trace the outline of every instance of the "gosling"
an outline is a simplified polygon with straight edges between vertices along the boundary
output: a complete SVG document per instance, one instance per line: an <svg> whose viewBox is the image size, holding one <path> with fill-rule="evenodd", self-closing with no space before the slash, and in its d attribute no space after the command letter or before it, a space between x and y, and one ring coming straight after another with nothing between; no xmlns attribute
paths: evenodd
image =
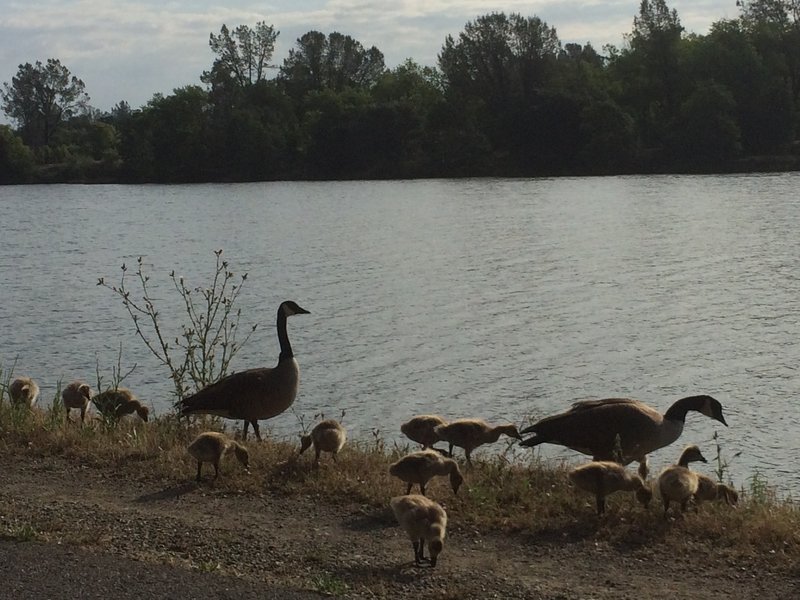
<svg viewBox="0 0 800 600"><path fill-rule="evenodd" d="M85 417L92 395L92 391L89 385L81 381L73 381L64 388L61 395L63 404L66 411L66 417L68 421L70 418L71 409L80 409L81 425L85 422Z"/></svg>
<svg viewBox="0 0 800 600"><path fill-rule="evenodd" d="M414 442L421 444L423 449L432 448L439 439L434 430L438 425L446 425L447 423L441 416L435 415L420 415L414 417L407 422L402 424L400 429L403 434Z"/></svg>
<svg viewBox="0 0 800 600"><path fill-rule="evenodd" d="M707 462L697 445L689 445L682 452L677 464L667 467L660 475L658 479L658 486L664 507L664 515L666 519L671 500L680 503L681 511L684 512L698 490L699 484L698 474L690 470L688 466L690 462Z"/></svg>
<svg viewBox="0 0 800 600"><path fill-rule="evenodd" d="M129 389L123 388L110 389L93 396L92 401L103 416L107 418L119 419L124 416L136 413L143 421L147 422L149 417L149 408L140 402Z"/></svg>
<svg viewBox="0 0 800 600"><path fill-rule="evenodd" d="M31 377L20 377L12 381L9 387L10 400L13 407L25 406L31 409L38 400L39 392L39 386Z"/></svg>
<svg viewBox="0 0 800 600"><path fill-rule="evenodd" d="M316 455L313 466L317 467L319 463L321 452L328 452L332 454L332 459L336 462L338 452L342 449L346 441L346 430L337 420L325 420L316 425L308 435L301 435L301 445L299 453L300 455L313 444Z"/></svg>
<svg viewBox="0 0 800 600"><path fill-rule="evenodd" d="M578 488L587 492L595 494L597 513L599 517L605 513L605 499L607 495L619 491L637 491L636 497L647 509L652 493L650 489L639 475L631 473L621 464L610 461L594 461L574 468L567 474L572 483Z"/></svg>
<svg viewBox="0 0 800 600"><path fill-rule="evenodd" d="M421 495L425 496L425 488L429 480L436 476L449 475L450 483L454 493L456 495L464 480L457 463L453 460L445 457L433 450L424 450L409 454L389 466L389 474L396 477L408 484L406 494L410 494L414 483L419 485Z"/></svg>
<svg viewBox="0 0 800 600"><path fill-rule="evenodd" d="M229 450L233 449L237 459L244 466L245 470L249 475L249 452L245 446L221 433L217 432L206 432L198 435L188 447L188 453L197 460L197 470L196 481L200 483L202 476L202 466L205 461L213 464L215 471L214 481L219 477L219 463Z"/></svg>
<svg viewBox="0 0 800 600"><path fill-rule="evenodd" d="M717 500L721 500L730 506L735 507L738 503L738 492L732 487L726 484L718 482L705 474L696 473L698 481L698 488L694 495L694 499L696 503Z"/></svg>
<svg viewBox="0 0 800 600"><path fill-rule="evenodd" d="M446 441L449 445L449 455L453 456L453 447L457 446L464 449L467 463L471 466L471 451L484 444L496 442L502 434L518 439L522 439L516 427L510 424L506 425L490 426L485 421L478 419L460 419L444 425L438 425L433 429L439 440Z"/></svg>
<svg viewBox="0 0 800 600"><path fill-rule="evenodd" d="M420 495L406 495L392 498L390 504L396 518L411 540L414 551L414 558L416 566L421 566L425 560L429 560L431 567L436 567L438 556L442 551L446 532L447 518L446 512L439 504ZM424 559L424 546L427 541L430 559Z"/></svg>

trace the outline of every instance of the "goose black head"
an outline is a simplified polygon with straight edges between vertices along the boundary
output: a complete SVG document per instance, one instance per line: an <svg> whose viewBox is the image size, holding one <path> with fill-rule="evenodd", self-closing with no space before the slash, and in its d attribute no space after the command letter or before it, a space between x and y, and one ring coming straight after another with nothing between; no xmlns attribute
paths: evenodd
<svg viewBox="0 0 800 600"><path fill-rule="evenodd" d="M299 314L310 314L310 311L308 311L299 306L295 301L288 300L281 303L279 309L286 317Z"/></svg>

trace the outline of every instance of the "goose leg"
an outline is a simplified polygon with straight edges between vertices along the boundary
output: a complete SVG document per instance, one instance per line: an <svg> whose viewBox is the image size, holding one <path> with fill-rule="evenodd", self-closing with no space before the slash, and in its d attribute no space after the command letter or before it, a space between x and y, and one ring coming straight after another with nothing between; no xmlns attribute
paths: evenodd
<svg viewBox="0 0 800 600"><path fill-rule="evenodd" d="M257 439L259 440L257 441L262 441L262 438L261 438L259 425L257 420L252 420L251 423Z"/></svg>
<svg viewBox="0 0 800 600"><path fill-rule="evenodd" d="M198 461L197 473L196 477L196 481L199 482L201 481L201 475L202 465L202 461Z"/></svg>
<svg viewBox="0 0 800 600"><path fill-rule="evenodd" d="M316 452L314 464L315 468L319 466L321 451L319 448L315 448L315 454Z"/></svg>
<svg viewBox="0 0 800 600"><path fill-rule="evenodd" d="M219 460L218 460L214 462L215 474L215 478L214 476L215 481L218 477L219 475Z"/></svg>
<svg viewBox="0 0 800 600"><path fill-rule="evenodd" d="M425 496L425 485L424 483L420 483L420 491L421 495Z"/></svg>
<svg viewBox="0 0 800 600"><path fill-rule="evenodd" d="M407 495L411 494L412 486L413 488L413 483L409 483L407 487L406 495Z"/></svg>
<svg viewBox="0 0 800 600"><path fill-rule="evenodd" d="M454 457L453 456L453 451L454 445L453 443L449 443L449 449L448 453L450 458Z"/></svg>
<svg viewBox="0 0 800 600"><path fill-rule="evenodd" d="M412 543L414 551L414 555L415 563L416 565L420 565L421 561L420 552L420 541L413 541Z"/></svg>
<svg viewBox="0 0 800 600"><path fill-rule="evenodd" d="M242 441L243 439L243 441L247 439L247 435L249 423L246 419L243 424Z"/></svg>
<svg viewBox="0 0 800 600"><path fill-rule="evenodd" d="M605 510L605 498L602 494L598 494L596 499L596 503L598 516L604 515Z"/></svg>
<svg viewBox="0 0 800 600"><path fill-rule="evenodd" d="M471 467L473 466L471 460L471 450L469 450L465 449L465 453L467 464Z"/></svg>

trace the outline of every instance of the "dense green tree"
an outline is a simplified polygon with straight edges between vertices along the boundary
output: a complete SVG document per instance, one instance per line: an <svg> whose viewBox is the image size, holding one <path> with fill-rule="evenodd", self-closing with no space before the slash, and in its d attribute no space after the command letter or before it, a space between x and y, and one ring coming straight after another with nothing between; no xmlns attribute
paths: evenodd
<svg viewBox="0 0 800 600"><path fill-rule="evenodd" d="M299 101L310 91L329 90L340 92L348 88L361 89L370 89L380 78L386 70L383 53L375 47L365 49L361 43L349 36L334 31L327 36L318 31L310 31L297 40L296 48L291 49L280 70L279 77L292 97Z"/></svg>
<svg viewBox="0 0 800 600"><path fill-rule="evenodd" d="M32 172L34 165L33 153L13 131L8 125L0 125L0 184L21 183L25 182Z"/></svg>
<svg viewBox="0 0 800 600"><path fill-rule="evenodd" d="M86 109L89 100L83 81L72 75L69 70L56 59L51 58L43 65L39 60L33 65L27 63L20 65L17 75L13 77L11 83L5 82L2 97L2 106L6 115L17 122L21 136L28 145L35 147L47 145L58 128L64 121Z"/></svg>
<svg viewBox="0 0 800 600"><path fill-rule="evenodd" d="M256 84L266 79L267 69L274 67L271 63L276 41L279 34L272 26L260 21L252 28L246 25L239 25L231 32L224 23L218 35L210 33L209 46L216 57L210 71L204 72L201 79L205 84L231 80L238 86Z"/></svg>

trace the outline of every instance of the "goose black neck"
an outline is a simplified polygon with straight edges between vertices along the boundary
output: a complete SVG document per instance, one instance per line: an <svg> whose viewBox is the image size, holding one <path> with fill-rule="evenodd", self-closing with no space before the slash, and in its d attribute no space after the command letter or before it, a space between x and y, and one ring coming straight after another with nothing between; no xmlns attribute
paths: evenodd
<svg viewBox="0 0 800 600"><path fill-rule="evenodd" d="M287 316L280 306L277 315L277 329L280 348L279 362L293 358L293 351L288 337L287 328Z"/></svg>
<svg viewBox="0 0 800 600"><path fill-rule="evenodd" d="M707 396L699 395L701 396L692 396L683 398L675 402L667 411L664 416L665 419L676 421L685 422L686 414L692 410L699 411L707 397Z"/></svg>

